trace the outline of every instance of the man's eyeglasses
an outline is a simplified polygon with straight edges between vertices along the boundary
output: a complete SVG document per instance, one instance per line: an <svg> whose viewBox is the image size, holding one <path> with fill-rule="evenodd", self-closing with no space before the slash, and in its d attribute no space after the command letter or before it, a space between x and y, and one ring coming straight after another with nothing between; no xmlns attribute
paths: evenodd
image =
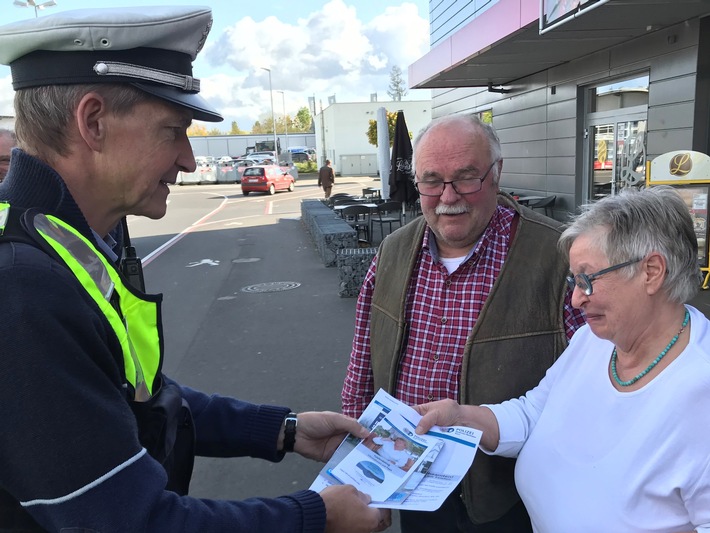
<svg viewBox="0 0 710 533"><path fill-rule="evenodd" d="M574 290L575 287L579 288L585 295L590 296L593 292L592 281L607 273L620 269L640 261L643 258L639 258L633 260L618 264L604 269L589 275L582 273L572 276L571 274L566 277L566 280L570 289Z"/></svg>
<svg viewBox="0 0 710 533"><path fill-rule="evenodd" d="M467 177L450 181L436 180L427 180L415 182L415 187L420 194L424 196L437 197L441 196L444 192L446 185L451 185L455 192L460 195L472 194L478 192L482 189L482 184L489 174L493 167L499 160L494 161L483 175L479 177Z"/></svg>

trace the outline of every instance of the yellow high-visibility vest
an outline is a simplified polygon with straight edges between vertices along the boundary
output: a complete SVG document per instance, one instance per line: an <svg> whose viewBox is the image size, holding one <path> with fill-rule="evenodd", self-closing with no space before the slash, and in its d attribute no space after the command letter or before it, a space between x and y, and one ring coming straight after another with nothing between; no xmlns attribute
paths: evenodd
<svg viewBox="0 0 710 533"><path fill-rule="evenodd" d="M157 392L155 388L159 383L158 377L162 364L162 331L159 321L159 299L149 300L147 295L141 295L125 283L118 271L95 247L92 243L73 227L56 217L39 213L32 218L32 225L64 262L98 306L115 332L122 348L125 376L128 383L133 389L133 401L146 402ZM117 295L118 309L111 302ZM3 204L0 205L1 216Z"/></svg>

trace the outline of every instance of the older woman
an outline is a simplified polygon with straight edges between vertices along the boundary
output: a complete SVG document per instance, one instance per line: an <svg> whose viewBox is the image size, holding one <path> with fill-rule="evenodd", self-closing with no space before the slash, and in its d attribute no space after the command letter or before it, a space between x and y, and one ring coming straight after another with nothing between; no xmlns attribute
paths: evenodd
<svg viewBox="0 0 710 533"><path fill-rule="evenodd" d="M585 311L587 322L573 337L568 347L537 387L520 398L489 406L461 406L448 400L416 407L424 416L417 432L423 432L433 425L466 425L484 430L482 446L493 454L518 458L515 475L517 488L529 512L536 532L710 532L710 324L703 314L684 303L694 295L700 283L697 259L697 243L687 206L672 188L656 187L641 191L629 190L587 206L560 237L559 247L568 254L570 266L569 284L574 286L572 305Z"/></svg>

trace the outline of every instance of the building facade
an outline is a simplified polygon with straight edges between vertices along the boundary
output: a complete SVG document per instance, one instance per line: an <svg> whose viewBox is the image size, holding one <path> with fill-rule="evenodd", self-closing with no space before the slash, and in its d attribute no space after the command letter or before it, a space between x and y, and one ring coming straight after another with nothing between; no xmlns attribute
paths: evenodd
<svg viewBox="0 0 710 533"><path fill-rule="evenodd" d="M369 143L367 133L370 120L377 120L377 110L384 107L388 112L403 111L408 130L414 135L431 121L431 100L331 103L314 117L316 150L319 164L323 164L326 158L330 160L337 174L349 176L375 176L379 174L378 148Z"/></svg>
<svg viewBox="0 0 710 533"><path fill-rule="evenodd" d="M270 142L273 146L274 134L264 134L223 135L213 136L194 136L189 139L195 156L211 156L217 158L224 156L239 157L252 151L256 151L257 143L262 142ZM315 147L315 133L293 133L287 134L278 133L276 138L281 150L285 151L288 147L302 146Z"/></svg>
<svg viewBox="0 0 710 533"><path fill-rule="evenodd" d="M647 162L657 155L674 150L710 151L709 127L710 107L710 3L700 0L431 0L430 5L430 52L409 67L409 87L432 89L432 118L454 113L473 112L489 115L500 137L504 159L501 188L517 194L556 196L554 215L561 220L583 203L644 182Z"/></svg>

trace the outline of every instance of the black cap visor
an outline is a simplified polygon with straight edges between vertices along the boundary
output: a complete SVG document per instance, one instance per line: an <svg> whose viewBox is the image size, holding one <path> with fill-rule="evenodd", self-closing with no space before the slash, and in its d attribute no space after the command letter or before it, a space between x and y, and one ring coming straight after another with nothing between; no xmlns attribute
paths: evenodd
<svg viewBox="0 0 710 533"><path fill-rule="evenodd" d="M176 88L147 83L130 83L134 86L154 96L192 110L194 119L209 122L220 122L224 120L222 116L202 97L196 93L190 93L184 92Z"/></svg>

